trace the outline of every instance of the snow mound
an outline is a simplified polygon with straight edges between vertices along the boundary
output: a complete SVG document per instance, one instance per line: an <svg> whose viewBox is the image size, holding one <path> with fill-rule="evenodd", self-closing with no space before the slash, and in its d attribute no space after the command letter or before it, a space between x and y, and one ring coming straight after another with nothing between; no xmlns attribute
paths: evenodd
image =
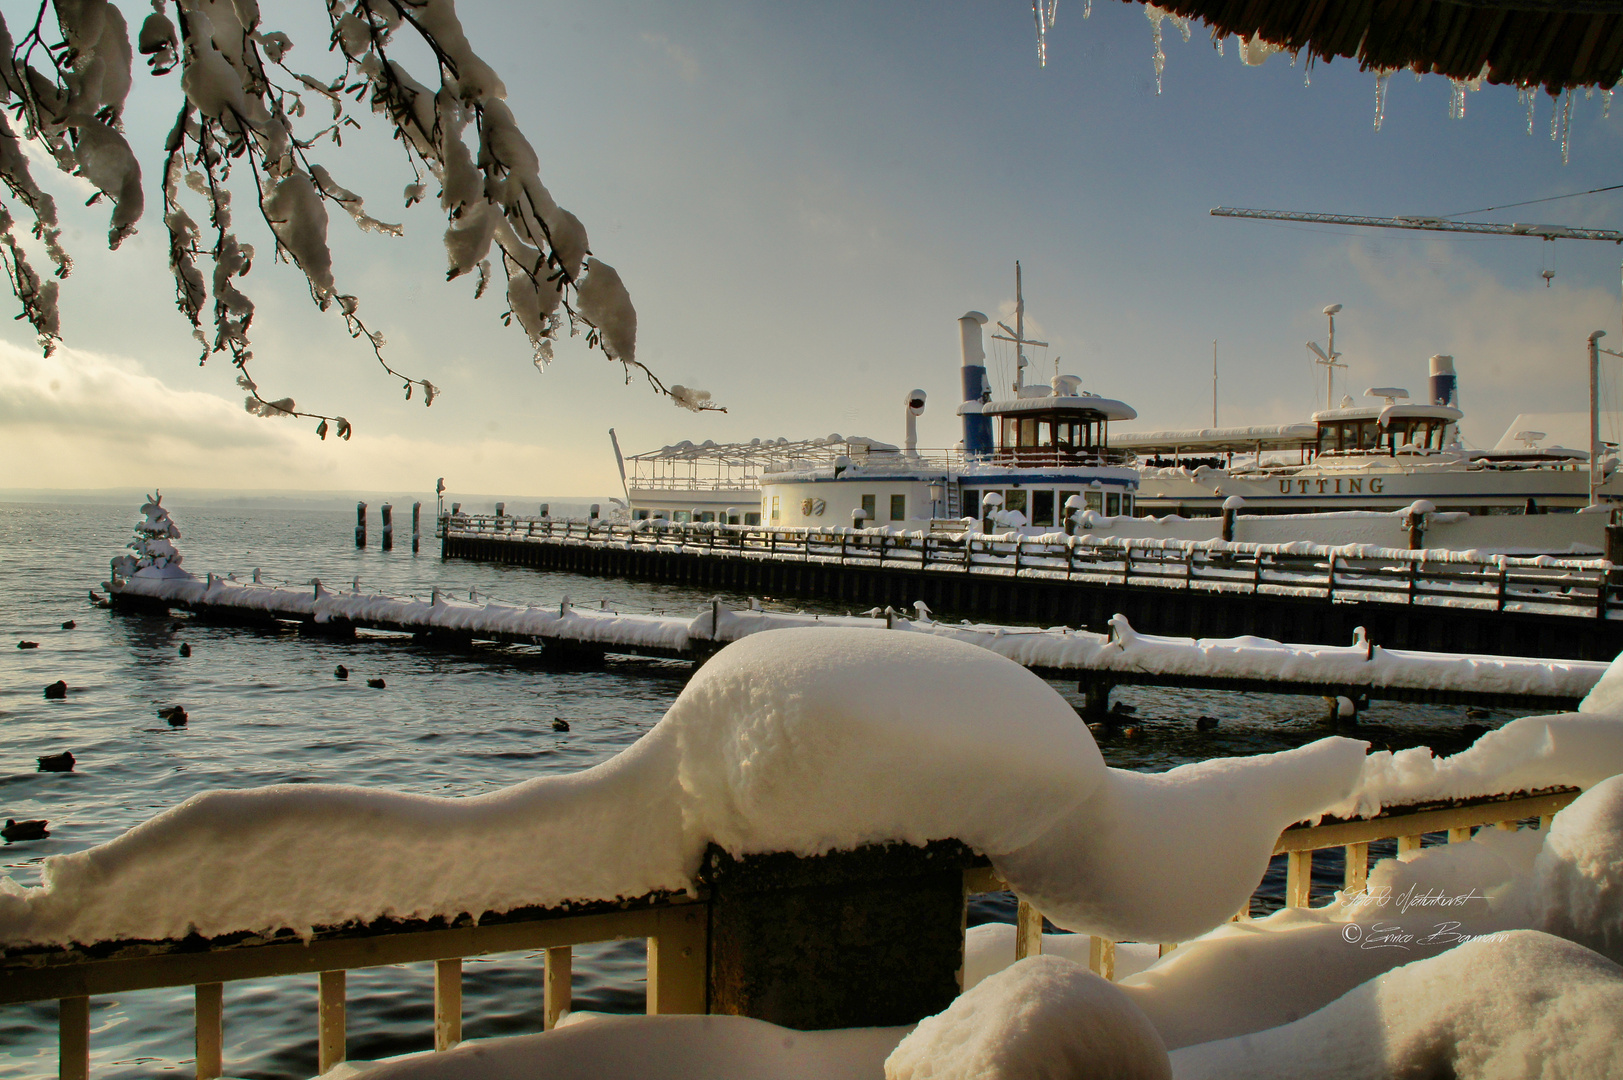
<svg viewBox="0 0 1623 1080"><path fill-rule="evenodd" d="M715 841L735 854L781 850L808 855L880 841L922 842L954 837L994 856L1029 844L1102 785L1106 769L1091 736L1062 697L1026 669L974 646L920 635L803 628L755 634L719 652L692 680L658 726L618 756L578 774L541 777L478 797L448 799L324 785L290 785L200 794L99 847L48 859L35 890L0 878L0 942L51 944L313 928L381 917L434 918L689 889L706 846Z"/></svg>
<svg viewBox="0 0 1623 1080"><path fill-rule="evenodd" d="M1471 942L1376 977L1301 1020L1264 1031L1173 1051L1172 1062L1178 1080L1294 1080L1309 1074L1320 1080L1387 1080L1392 1077L1450 1077L1460 1080L1527 1080L1538 1077L1612 1077L1623 1075L1623 968L1579 944L1525 929Z"/></svg>
<svg viewBox="0 0 1623 1080"><path fill-rule="evenodd" d="M1263 876L1282 829L1348 797L1364 763L1367 743L1333 736L1291 751L1246 758L1212 759L1153 775L1107 769L1106 781L1048 832L1026 848L994 859L998 871L1014 890L1037 906L1055 924L1074 931L1130 941L1184 941L1220 925L1246 903Z"/></svg>
<svg viewBox="0 0 1623 1080"><path fill-rule="evenodd" d="M1370 753L1356 791L1345 801L1326 811L1340 817L1371 816L1385 806L1482 795L1505 794L1556 786L1571 786L1585 789L1623 771L1623 716L1573 713L1524 717L1485 734L1464 752L1438 759L1427 747Z"/></svg>
<svg viewBox="0 0 1623 1080"><path fill-rule="evenodd" d="M1041 1078L1136 1080L1172 1080L1167 1051L1147 1018L1116 986L1076 963L1052 955L1027 958L979 983L940 1014L922 1020L885 1060L885 1080L1035 1080Z"/></svg>
<svg viewBox="0 0 1623 1080"><path fill-rule="evenodd" d="M1557 814L1533 869L1534 891L1538 923L1545 930L1585 945L1616 961L1623 962L1623 776L1616 776L1594 787Z"/></svg>
<svg viewBox="0 0 1623 1080"><path fill-rule="evenodd" d="M1578 712L1585 713L1623 714L1623 654L1619 654L1606 669L1601 678L1578 705Z"/></svg>
<svg viewBox="0 0 1623 1080"><path fill-rule="evenodd" d="M570 1015L557 1029L540 1034L467 1042L447 1052L425 1052L365 1068L365 1080L535 1080L542 1077L589 1077L593 1080L757 1080L869 1080L880 1075L883 1060L907 1029L890 1027L804 1032L745 1017L713 1015L610 1016L578 1013Z"/></svg>

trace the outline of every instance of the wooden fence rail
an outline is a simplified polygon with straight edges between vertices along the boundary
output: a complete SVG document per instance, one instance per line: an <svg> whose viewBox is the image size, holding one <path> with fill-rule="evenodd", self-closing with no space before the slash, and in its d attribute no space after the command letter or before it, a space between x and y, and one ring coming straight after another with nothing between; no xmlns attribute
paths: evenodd
<svg viewBox="0 0 1623 1080"><path fill-rule="evenodd" d="M195 987L196 1076L201 1080L224 1076L223 983L237 980L316 974L319 1069L324 1072L345 1059L346 971L370 967L433 961L434 1049L444 1051L460 1042L462 1022L462 962L466 957L522 950L545 950L544 1025L550 1029L569 1008L573 945L644 937L648 943L648 1014L697 1013L706 1011L707 899L684 896L651 897L629 907L580 913L540 910L452 925L377 925L318 933L308 940L287 936L220 943L124 942L70 949L26 949L0 953L0 1003L58 1000L60 1080L89 1080L92 996L188 985ZM1475 826L1517 829L1520 822L1536 818L1546 830L1553 815L1579 795L1574 788L1389 810L1375 817L1286 829L1274 849L1288 857L1286 901L1291 907L1308 905L1313 852L1338 847L1346 849L1346 889L1360 892L1367 882L1369 847L1374 841L1396 838L1399 852L1418 849L1425 834L1446 834L1450 842L1469 839ZM1022 900L1017 917L1016 958L1042 952L1042 916ZM1007 888L988 865L963 871L965 895ZM1113 979L1115 942L1095 937L1089 944L1092 970Z"/></svg>
<svg viewBox="0 0 1623 1080"><path fill-rule="evenodd" d="M523 543L573 543L763 559L1143 587L1317 598L1333 602L1377 602L1607 618L1623 611L1622 580L1605 560L1490 557L1475 562L1434 550L1386 551L1376 557L1323 548L1304 553L1285 546L1242 545L1221 549L1190 541L1128 541L1082 535L1057 542L965 532L900 535L878 532L697 524L652 525L459 514L440 518L439 536Z"/></svg>

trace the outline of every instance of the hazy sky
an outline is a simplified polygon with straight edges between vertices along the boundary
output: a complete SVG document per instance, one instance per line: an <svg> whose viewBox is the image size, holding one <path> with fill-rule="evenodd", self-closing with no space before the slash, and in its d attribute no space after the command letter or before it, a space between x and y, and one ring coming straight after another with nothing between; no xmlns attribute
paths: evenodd
<svg viewBox="0 0 1623 1080"><path fill-rule="evenodd" d="M105 252L106 212L57 179L77 269L63 287L67 347L43 361L24 324L6 321L0 346L0 442L17 488L198 487L430 491L438 475L455 491L561 496L617 493L608 427L631 453L675 441L846 433L900 439L903 395L916 385L930 392L920 443L945 447L957 441L957 316L972 307L997 315L1012 305L1014 259L1022 260L1033 332L1052 343L1037 374L1079 373L1088 389L1133 404L1145 429L1209 424L1211 341L1220 342L1220 422L1229 425L1298 421L1323 403L1323 378L1302 343L1324 338L1323 305L1344 303L1336 341L1350 365L1345 390L1392 384L1422 390L1429 354L1455 354L1469 440L1491 445L1516 413L1584 408L1586 334L1607 328L1620 349L1619 250L1606 244L1368 232L1211 219L1218 204L1376 214L1448 214L1616 183L1623 119L1602 119L1602 96L1575 100L1569 165L1550 136L1551 99L1539 96L1532 135L1515 89L1489 87L1469 95L1465 120L1449 119L1450 84L1401 72L1391 80L1383 129L1374 131L1375 78L1343 60L1305 72L1282 55L1249 69L1198 26L1187 45L1168 23L1164 92L1156 96L1150 27L1139 4L1062 4L1042 70L1027 3L913 2L460 2L473 46L501 73L554 196L587 224L595 253L619 269L639 308L639 355L667 380L709 389L730 413L696 415L674 408L575 340L540 374L519 331L502 327L500 290L475 303L468 280L446 283L437 211L398 209L408 173L385 137L349 140L331 167L380 217L406 221L406 238L363 236L333 220L338 280L387 339L393 364L444 388L431 410L409 401L331 316L315 312L295 271L269 263L269 237L256 236L256 374L265 393L355 421L353 442L317 441L308 422L248 418L223 358L199 368L189 329L175 310L153 183L178 81L139 76L127 123L147 174L149 216L120 253ZM1620 192L1480 215L1489 219L1619 227ZM320 4L264 6L298 42L292 66L327 75ZM137 23L147 5L122 5Z"/></svg>

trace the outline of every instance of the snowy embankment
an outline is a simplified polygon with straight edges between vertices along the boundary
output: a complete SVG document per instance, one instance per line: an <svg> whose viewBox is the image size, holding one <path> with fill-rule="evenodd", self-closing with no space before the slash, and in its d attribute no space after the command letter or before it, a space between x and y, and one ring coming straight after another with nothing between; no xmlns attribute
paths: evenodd
<svg viewBox="0 0 1623 1080"><path fill-rule="evenodd" d="M441 630L475 635L569 642L606 648L657 650L677 654L690 652L695 643L728 643L767 630L799 627L893 629L925 633L973 644L1031 668L1056 671L1142 674L1293 683L1349 689L1471 690L1483 693L1581 699L1607 669L1604 663L1386 649L1364 641L1345 646L1290 644L1263 638L1195 639L1139 634L1118 613L1108 635L1068 629L938 624L921 611L918 619L821 616L716 608L691 617L631 614L572 607L566 600L558 610L495 603L477 604L436 595L432 601L329 592L318 583L299 589L241 582L219 577L136 575L109 586L117 592L202 609L211 607L405 630Z"/></svg>
<svg viewBox="0 0 1623 1080"><path fill-rule="evenodd" d="M1500 1077L1538 1074L1545 1061L1561 1075L1617 1076L1623 1037L1623 777L1623 664L1608 672L1578 715L1519 719L1451 758L1366 755L1366 743L1334 736L1286 753L1205 761L1153 775L1110 769L1068 703L1038 677L990 651L931 634L800 628L748 635L700 669L659 724L617 757L575 775L542 777L487 795L451 800L331 786L287 786L199 795L102 846L47 860L38 889L0 880L0 939L7 947L312 927L380 918L432 918L692 888L704 848L811 855L873 842L957 838L988 854L1000 875L1062 928L1121 939L1188 943L1117 987L1056 956L1028 960L986 980L903 1039L895 1029L798 1037L716 1017L617 1019L380 1066L379 1079L515 1076L879 1076L893 1078L1044 1075L1056 1062L1089 1063L1096 1075L1240 1077L1291 1075ZM1589 789L1545 833L1495 833L1378 864L1368 893L1254 922L1228 922L1257 886L1282 828L1338 809L1436 790L1478 796L1561 783ZM1408 933L1404 949L1358 947Z"/></svg>

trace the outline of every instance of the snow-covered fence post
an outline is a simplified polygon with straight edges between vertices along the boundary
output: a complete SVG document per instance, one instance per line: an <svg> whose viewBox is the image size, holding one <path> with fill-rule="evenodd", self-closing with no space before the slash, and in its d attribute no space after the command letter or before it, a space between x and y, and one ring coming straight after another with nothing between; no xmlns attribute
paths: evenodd
<svg viewBox="0 0 1623 1080"><path fill-rule="evenodd" d="M420 519L422 503L414 500L412 508L412 525L411 529L412 547L412 553L415 555L419 553L420 541Z"/></svg>
<svg viewBox="0 0 1623 1080"><path fill-rule="evenodd" d="M391 503L386 503L381 506L382 529L382 551L392 551L393 540L392 507Z"/></svg>
<svg viewBox="0 0 1623 1080"><path fill-rule="evenodd" d="M367 540L367 522L366 518L367 504L363 501L357 503L357 523L355 533L355 546L359 549L365 549Z"/></svg>
<svg viewBox="0 0 1623 1080"><path fill-rule="evenodd" d="M1042 955L1042 937L1043 917L1040 911L1026 900L1020 899L1017 906L1015 949L1016 962L1030 956Z"/></svg>
<svg viewBox="0 0 1623 1080"><path fill-rule="evenodd" d="M802 1030L908 1024L945 1009L957 997L964 950L965 871L979 861L958 841L943 840L924 845L878 844L806 858L782 852L734 857L712 845L701 866L700 878L711 889L708 958L708 1007L712 1014L743 1015Z"/></svg>
<svg viewBox="0 0 1623 1080"><path fill-rule="evenodd" d="M1222 505L1222 528L1221 537L1224 542L1231 543L1235 538L1236 520L1238 512L1246 503L1241 496L1228 496Z"/></svg>
<svg viewBox="0 0 1623 1080"><path fill-rule="evenodd" d="M1334 597L1337 560L1337 554L1332 552L1328 558L1325 600L1333 602Z"/></svg>

